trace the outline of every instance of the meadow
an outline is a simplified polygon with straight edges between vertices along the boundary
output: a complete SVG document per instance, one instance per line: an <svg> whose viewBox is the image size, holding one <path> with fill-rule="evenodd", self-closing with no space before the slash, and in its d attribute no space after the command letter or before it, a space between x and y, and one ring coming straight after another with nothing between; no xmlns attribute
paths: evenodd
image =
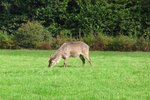
<svg viewBox="0 0 150 100"><path fill-rule="evenodd" d="M48 68L48 64L49 56L56 51L44 50L0 50L0 100L150 100L150 52L130 52L96 51L90 51L90 54L92 62L92 66L86 61L85 66L82 66L82 63L79 58L70 58L68 61L69 66L66 68L63 67L63 60L60 61L56 66L52 68Z"/></svg>

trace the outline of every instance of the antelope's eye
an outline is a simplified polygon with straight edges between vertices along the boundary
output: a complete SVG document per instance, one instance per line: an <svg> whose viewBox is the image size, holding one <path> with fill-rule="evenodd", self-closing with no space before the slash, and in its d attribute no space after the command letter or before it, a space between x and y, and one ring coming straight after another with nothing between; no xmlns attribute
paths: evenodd
<svg viewBox="0 0 150 100"><path fill-rule="evenodd" d="M51 61L51 63L54 63L54 61Z"/></svg>

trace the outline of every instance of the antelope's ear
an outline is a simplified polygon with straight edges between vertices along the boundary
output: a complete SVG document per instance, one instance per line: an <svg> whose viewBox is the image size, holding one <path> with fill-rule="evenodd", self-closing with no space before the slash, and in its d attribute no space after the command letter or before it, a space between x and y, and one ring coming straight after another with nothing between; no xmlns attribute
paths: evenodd
<svg viewBox="0 0 150 100"><path fill-rule="evenodd" d="M53 56L53 54L51 54L50 57L51 59Z"/></svg>
<svg viewBox="0 0 150 100"><path fill-rule="evenodd" d="M52 55L53 54L50 54L50 58Z"/></svg>
<svg viewBox="0 0 150 100"><path fill-rule="evenodd" d="M50 55L49 62L51 60L52 56L50 53Z"/></svg>

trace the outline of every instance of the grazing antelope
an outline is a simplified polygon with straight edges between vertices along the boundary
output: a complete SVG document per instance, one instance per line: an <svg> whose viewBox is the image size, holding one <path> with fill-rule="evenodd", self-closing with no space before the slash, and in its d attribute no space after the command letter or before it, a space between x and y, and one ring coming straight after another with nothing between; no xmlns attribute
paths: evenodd
<svg viewBox="0 0 150 100"><path fill-rule="evenodd" d="M65 43L57 50L55 54L50 57L49 63L48 67L54 66L61 58L64 59L64 67L68 66L67 65L67 59L70 57L80 57L80 58L82 61L83 65L85 64L85 60L86 58L91 65L91 61L89 57L89 46L83 42L79 41L77 42L71 42Z"/></svg>

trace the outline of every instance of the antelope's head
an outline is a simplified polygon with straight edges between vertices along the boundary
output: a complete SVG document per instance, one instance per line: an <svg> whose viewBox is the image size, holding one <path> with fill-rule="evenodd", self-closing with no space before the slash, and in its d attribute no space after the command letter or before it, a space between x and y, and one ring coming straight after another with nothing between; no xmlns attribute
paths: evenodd
<svg viewBox="0 0 150 100"><path fill-rule="evenodd" d="M55 65L56 64L56 60L55 56L52 55L49 60L49 64L48 67L51 67Z"/></svg>

